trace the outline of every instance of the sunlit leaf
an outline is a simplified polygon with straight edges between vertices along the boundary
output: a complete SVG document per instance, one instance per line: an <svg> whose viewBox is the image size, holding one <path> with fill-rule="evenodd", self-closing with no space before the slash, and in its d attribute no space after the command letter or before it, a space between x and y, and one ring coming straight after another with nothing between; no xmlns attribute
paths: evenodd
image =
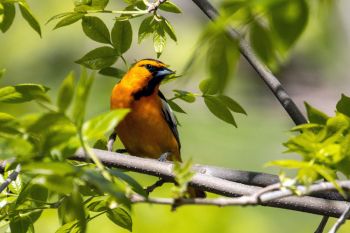
<svg viewBox="0 0 350 233"><path fill-rule="evenodd" d="M21 2L18 2L21 13L23 17L34 30L41 36L41 30L40 25L36 18L33 15L30 10L28 6L25 2L19 1Z"/></svg>
<svg viewBox="0 0 350 233"><path fill-rule="evenodd" d="M100 115L84 123L83 128L83 133L84 137L88 140L96 140L102 137L108 132L115 128L117 125L125 116L129 111L130 110L124 109L118 109Z"/></svg>
<svg viewBox="0 0 350 233"><path fill-rule="evenodd" d="M47 100L48 98L46 94L46 92L50 89L42 85L34 84L18 84L20 85L10 86L0 88L0 102L9 103L20 103L27 102L32 100L37 99Z"/></svg>
<svg viewBox="0 0 350 233"><path fill-rule="evenodd" d="M153 21L154 23L154 17L152 16L148 16L150 17L145 18L142 22L139 28L138 35L138 43L141 43L143 39L144 39L148 36L152 35L152 34L154 30L154 26Z"/></svg>
<svg viewBox="0 0 350 233"><path fill-rule="evenodd" d="M246 111L242 108L240 104L228 96L223 95L219 95L218 98L232 111L237 113L241 113L247 115Z"/></svg>
<svg viewBox="0 0 350 233"><path fill-rule="evenodd" d="M173 27L170 23L169 21L164 18L162 21L165 31L169 36L170 38L176 42L177 40L177 39L174 28Z"/></svg>

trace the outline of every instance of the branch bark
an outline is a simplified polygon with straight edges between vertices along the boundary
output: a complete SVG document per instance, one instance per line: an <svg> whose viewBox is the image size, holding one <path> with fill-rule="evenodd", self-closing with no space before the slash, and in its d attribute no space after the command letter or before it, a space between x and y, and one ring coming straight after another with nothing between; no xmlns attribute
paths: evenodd
<svg viewBox="0 0 350 233"><path fill-rule="evenodd" d="M103 164L109 167L114 167L162 178L170 181L174 181L173 166L172 162L161 162L156 160L125 155L117 153L94 149L94 152ZM323 198L308 196L299 197L293 196L282 198L279 196L274 196L274 198L281 198L276 200L266 200L262 205L311 213L316 214L337 217L341 216L350 204L348 202L340 200L332 200ZM194 168L195 173L189 185L210 192L230 197L245 196L253 195L261 190L261 187L239 183L212 176L211 167L202 165L195 165ZM71 159L80 161L84 161L88 160L83 151L79 150ZM224 171L230 171L227 169L221 169L221 173L219 167L213 167L216 174L224 174ZM271 175L261 174L262 177L271 177ZM239 180L239 177L230 178L233 180ZM259 176L258 173L252 173L256 176ZM312 190L314 193L320 190ZM274 193L274 195L281 194L279 193ZM244 172L246 176L249 173ZM287 190L283 192L289 192Z"/></svg>

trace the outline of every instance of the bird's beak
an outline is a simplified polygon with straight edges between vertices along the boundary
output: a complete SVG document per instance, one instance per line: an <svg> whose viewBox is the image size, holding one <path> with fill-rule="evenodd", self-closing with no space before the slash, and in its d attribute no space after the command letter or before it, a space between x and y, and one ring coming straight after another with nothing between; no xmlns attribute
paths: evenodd
<svg viewBox="0 0 350 233"><path fill-rule="evenodd" d="M156 78L160 78L162 79L169 75L174 74L175 72L165 67L163 67L157 71L156 72L154 76Z"/></svg>

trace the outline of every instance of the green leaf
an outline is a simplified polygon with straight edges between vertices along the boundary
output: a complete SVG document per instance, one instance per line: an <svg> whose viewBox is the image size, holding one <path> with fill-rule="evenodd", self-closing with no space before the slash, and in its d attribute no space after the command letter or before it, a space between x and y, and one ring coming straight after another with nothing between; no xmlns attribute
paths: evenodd
<svg viewBox="0 0 350 233"><path fill-rule="evenodd" d="M75 221L69 222L60 227L56 232L57 233L81 233L81 232L78 226L78 222L76 219Z"/></svg>
<svg viewBox="0 0 350 233"><path fill-rule="evenodd" d="M238 1L226 0L222 2L221 6L221 10L225 12L225 14L229 15L233 15L234 14L240 9L246 5L248 3L245 1Z"/></svg>
<svg viewBox="0 0 350 233"><path fill-rule="evenodd" d="M266 64L270 66L271 66L275 65L274 52L275 48L274 48L271 36L271 32L265 27L258 22L255 21L250 28L250 41L252 46L254 50L262 61Z"/></svg>
<svg viewBox="0 0 350 233"><path fill-rule="evenodd" d="M126 21L116 21L112 29L111 33L112 43L114 47L118 52L119 54L123 54L124 53L130 48L132 41L132 27L129 21L125 20Z"/></svg>
<svg viewBox="0 0 350 233"><path fill-rule="evenodd" d="M36 19L31 12L28 6L25 2L18 2L20 9L21 13L23 17L34 30L41 36L41 30L39 22Z"/></svg>
<svg viewBox="0 0 350 233"><path fill-rule="evenodd" d="M180 13L182 12L180 8L172 2L168 1L167 1L160 4L159 9L161 9L161 10L173 13Z"/></svg>
<svg viewBox="0 0 350 233"><path fill-rule="evenodd" d="M33 146L31 143L24 139L20 137L12 137L6 138L1 135L0 140L0 158L3 160L16 157L18 158L31 156L33 152Z"/></svg>
<svg viewBox="0 0 350 233"><path fill-rule="evenodd" d="M83 133L84 137L88 140L96 140L102 137L108 132L115 128L120 121L124 118L129 111L128 109L118 109L100 115L84 123L83 128Z"/></svg>
<svg viewBox="0 0 350 233"><path fill-rule="evenodd" d="M108 171L112 174L112 175L117 177L121 179L131 186L133 190L134 191L144 196L147 196L147 194L144 188L134 179L128 175L123 172L120 171L116 169L112 169Z"/></svg>
<svg viewBox="0 0 350 233"><path fill-rule="evenodd" d="M232 114L229 110L227 106L217 97L213 96L204 96L204 100L206 105L211 112L217 117L222 120L228 123L233 125L233 126L237 127L237 125L234 119Z"/></svg>
<svg viewBox="0 0 350 233"><path fill-rule="evenodd" d="M51 175L47 176L38 176L33 179L32 178L32 183L46 187L47 189L56 193L63 194L67 195L72 193L73 188L73 178L71 177L66 177L55 175Z"/></svg>
<svg viewBox="0 0 350 233"><path fill-rule="evenodd" d="M138 43L141 43L143 39L144 39L148 36L152 34L154 30L154 16L150 16L146 18L142 21L142 22L139 28L138 35Z"/></svg>
<svg viewBox="0 0 350 233"><path fill-rule="evenodd" d="M174 28L173 27L170 23L169 21L164 18L162 21L163 25L164 28L166 33L168 34L170 38L176 42L177 42L177 39Z"/></svg>
<svg viewBox="0 0 350 233"><path fill-rule="evenodd" d="M72 117L74 122L76 123L78 130L82 126L84 119L87 100L91 87L92 84L94 80L94 74L90 75L90 77L87 76L86 71L85 69L82 69L81 75L77 86L74 104Z"/></svg>
<svg viewBox="0 0 350 233"><path fill-rule="evenodd" d="M238 102L237 102L231 98L227 96L223 95L219 95L218 97L230 110L234 112L243 114L247 115L246 111L240 106Z"/></svg>
<svg viewBox="0 0 350 233"><path fill-rule="evenodd" d="M64 13L65 15L56 25L54 28L55 29L66 26L70 25L82 19L85 14L84 13L72 12L70 13ZM51 20L50 18L49 22Z"/></svg>
<svg viewBox="0 0 350 233"><path fill-rule="evenodd" d="M338 102L336 106L337 111L349 117L350 117L350 97L346 96L347 95L342 94L341 98Z"/></svg>
<svg viewBox="0 0 350 233"><path fill-rule="evenodd" d="M307 2L304 0L294 0L292 1L275 1L275 3L270 6L269 13L271 17L270 24L271 22L272 27L284 45L287 50L297 40L304 30L307 24L308 20L309 11Z"/></svg>
<svg viewBox="0 0 350 233"><path fill-rule="evenodd" d="M159 57L163 51L166 45L166 39L164 27L163 28L162 24L158 24L158 25L157 29L153 32L153 43L156 54L157 52L157 57Z"/></svg>
<svg viewBox="0 0 350 233"><path fill-rule="evenodd" d="M121 208L116 208L107 212L107 217L113 222L117 225L121 227L130 231L131 233L132 229L132 221L131 217L127 211Z"/></svg>
<svg viewBox="0 0 350 233"><path fill-rule="evenodd" d="M185 113L186 115L186 112L177 104L173 101L172 100L168 100L167 102L172 110L180 113Z"/></svg>
<svg viewBox="0 0 350 233"><path fill-rule="evenodd" d="M0 69L0 80L2 78L6 71L6 69Z"/></svg>
<svg viewBox="0 0 350 233"><path fill-rule="evenodd" d="M99 75L100 74L107 76L116 77L114 78L120 79L124 76L126 72L123 70L117 68L111 67L107 67L102 69L99 71Z"/></svg>
<svg viewBox="0 0 350 233"><path fill-rule="evenodd" d="M32 227L32 223L30 218L27 216L17 216L13 218L15 219L11 219L9 226L10 225L11 232L18 233L27 233L30 227Z"/></svg>
<svg viewBox="0 0 350 233"><path fill-rule="evenodd" d="M73 166L71 165L66 163L56 162L34 162L36 163L31 163L22 165L22 170L26 172L31 174L42 175L49 175L68 176L74 174L78 170Z"/></svg>
<svg viewBox="0 0 350 233"><path fill-rule="evenodd" d="M219 90L217 89L216 85L212 85L213 82L216 82L211 79L205 79L201 81L199 85L199 88L203 94L204 95L212 95L218 93Z"/></svg>
<svg viewBox="0 0 350 233"><path fill-rule="evenodd" d="M314 123L318 124L325 125L329 117L324 113L320 111L315 108L314 108L306 102L304 102L307 112L308 118L310 122L310 123Z"/></svg>
<svg viewBox="0 0 350 233"><path fill-rule="evenodd" d="M102 150L106 150L108 149L107 146L107 140L104 138L100 139L99 139L94 143L93 148Z"/></svg>
<svg viewBox="0 0 350 233"><path fill-rule="evenodd" d="M109 0L92 0L91 5L93 7L99 9L105 9L105 8L109 2Z"/></svg>
<svg viewBox="0 0 350 233"><path fill-rule="evenodd" d="M30 101L36 99L43 100L47 100L48 98L46 94L46 92L50 89L42 85L32 84L18 84L20 85L10 86L0 88L0 102L9 103L21 103Z"/></svg>
<svg viewBox="0 0 350 233"><path fill-rule="evenodd" d="M3 4L2 2L3 8L3 18L1 22L0 23L0 30L4 33L9 29L13 22L15 17L15 12L16 14L14 3L8 3L4 2Z"/></svg>
<svg viewBox="0 0 350 233"><path fill-rule="evenodd" d="M70 105L71 102L74 94L74 81L75 77L73 72L70 72L67 77L66 77L62 83L58 92L57 106L58 106L61 112L65 112Z"/></svg>
<svg viewBox="0 0 350 233"><path fill-rule="evenodd" d="M186 102L191 103L195 102L196 98L194 94L190 92L181 90L173 90L175 93L175 97L176 97Z"/></svg>
<svg viewBox="0 0 350 233"><path fill-rule="evenodd" d="M104 46L105 47L100 47L95 49L91 51L85 55L80 59L75 62L82 65L83 65L88 68L92 69L97 70L108 67L115 63L117 61L118 57L119 56L117 51L110 47Z"/></svg>
<svg viewBox="0 0 350 233"><path fill-rule="evenodd" d="M310 166L310 163L302 161L292 160L275 160L277 161L272 161L267 163L267 166L277 166L284 167L290 169L298 169L308 167Z"/></svg>
<svg viewBox="0 0 350 233"><path fill-rule="evenodd" d="M82 19L82 27L85 34L91 39L98 42L103 43L110 44L110 37L108 28L100 18L92 16L84 16Z"/></svg>

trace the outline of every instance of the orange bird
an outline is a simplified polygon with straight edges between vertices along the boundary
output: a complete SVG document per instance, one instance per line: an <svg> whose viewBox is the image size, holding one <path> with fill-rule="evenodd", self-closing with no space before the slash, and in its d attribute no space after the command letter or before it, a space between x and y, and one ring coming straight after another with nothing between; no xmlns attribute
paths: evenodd
<svg viewBox="0 0 350 233"><path fill-rule="evenodd" d="M135 156L153 158L163 160L181 161L180 152L181 145L177 128L177 121L163 94L159 90L160 84L165 77L175 72L167 68L167 65L157 60L151 59L144 59L137 62L132 66L119 83L114 86L111 97L111 109L128 108L132 110L117 126L114 134L112 134L108 143L108 150L111 151L117 134L118 135L127 152ZM200 197L204 195L203 191L189 189L190 195Z"/></svg>

